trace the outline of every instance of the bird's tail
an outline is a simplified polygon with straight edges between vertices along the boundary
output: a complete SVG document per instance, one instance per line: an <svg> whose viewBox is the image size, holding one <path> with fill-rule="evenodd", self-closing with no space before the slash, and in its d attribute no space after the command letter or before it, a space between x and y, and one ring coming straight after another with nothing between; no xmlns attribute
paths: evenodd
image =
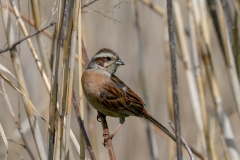
<svg viewBox="0 0 240 160"><path fill-rule="evenodd" d="M169 130L160 123L149 114L148 113L143 111L143 116L150 121L155 125L169 136L172 140L176 141L176 139L174 135L170 132L169 131Z"/></svg>

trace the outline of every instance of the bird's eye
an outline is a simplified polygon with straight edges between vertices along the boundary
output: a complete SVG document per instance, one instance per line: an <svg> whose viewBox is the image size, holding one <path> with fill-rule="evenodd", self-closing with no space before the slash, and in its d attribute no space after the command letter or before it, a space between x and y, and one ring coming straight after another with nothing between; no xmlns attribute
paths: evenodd
<svg viewBox="0 0 240 160"><path fill-rule="evenodd" d="M106 57L106 58L109 62L111 59L110 57Z"/></svg>

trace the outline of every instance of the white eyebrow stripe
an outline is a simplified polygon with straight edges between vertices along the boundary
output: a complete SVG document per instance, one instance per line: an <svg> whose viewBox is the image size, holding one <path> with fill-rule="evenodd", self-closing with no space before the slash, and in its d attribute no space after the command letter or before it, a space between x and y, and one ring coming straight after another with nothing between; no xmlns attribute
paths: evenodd
<svg viewBox="0 0 240 160"><path fill-rule="evenodd" d="M99 54L94 56L95 58L104 57L109 57L107 56L113 57L113 55L111 53L107 52L103 52L99 53Z"/></svg>

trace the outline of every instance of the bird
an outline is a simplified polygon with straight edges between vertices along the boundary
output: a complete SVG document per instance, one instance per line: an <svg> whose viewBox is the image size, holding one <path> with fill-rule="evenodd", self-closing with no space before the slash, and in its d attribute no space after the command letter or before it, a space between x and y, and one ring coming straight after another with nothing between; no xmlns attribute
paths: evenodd
<svg viewBox="0 0 240 160"><path fill-rule="evenodd" d="M81 79L82 86L84 94L86 98L92 107L96 109L101 114L112 117L116 117L120 119L120 124L114 133L110 138L114 138L113 137L125 121L125 117L133 116L142 118L147 119L163 131L172 139L176 142L176 139L170 131L149 114L145 108L145 104L141 98L133 91L119 78L115 74L118 67L126 64L120 59L118 54L112 50L107 48L103 48L98 51L91 59L86 69L83 73Z"/></svg>

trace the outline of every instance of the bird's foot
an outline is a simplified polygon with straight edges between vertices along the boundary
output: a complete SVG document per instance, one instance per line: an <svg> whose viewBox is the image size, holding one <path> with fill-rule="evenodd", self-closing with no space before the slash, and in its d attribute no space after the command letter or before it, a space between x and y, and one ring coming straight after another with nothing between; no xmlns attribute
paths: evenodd
<svg viewBox="0 0 240 160"><path fill-rule="evenodd" d="M103 114L100 112L96 112L98 113L97 116L97 121L100 122L101 122L101 117L105 117L107 116Z"/></svg>
<svg viewBox="0 0 240 160"><path fill-rule="evenodd" d="M104 146L105 148L106 146L106 142L110 139L111 139L116 135L112 134L103 134L104 140L103 144Z"/></svg>

